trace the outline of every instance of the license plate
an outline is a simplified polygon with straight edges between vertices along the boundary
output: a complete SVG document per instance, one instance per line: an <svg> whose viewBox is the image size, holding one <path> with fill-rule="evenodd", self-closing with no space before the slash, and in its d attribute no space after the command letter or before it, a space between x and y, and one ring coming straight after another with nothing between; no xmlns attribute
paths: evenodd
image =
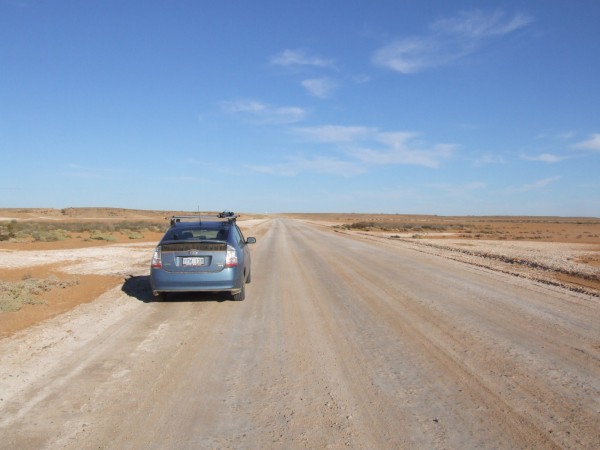
<svg viewBox="0 0 600 450"><path fill-rule="evenodd" d="M205 258L203 257L183 257L182 260L182 265L185 266L203 266L205 263Z"/></svg>

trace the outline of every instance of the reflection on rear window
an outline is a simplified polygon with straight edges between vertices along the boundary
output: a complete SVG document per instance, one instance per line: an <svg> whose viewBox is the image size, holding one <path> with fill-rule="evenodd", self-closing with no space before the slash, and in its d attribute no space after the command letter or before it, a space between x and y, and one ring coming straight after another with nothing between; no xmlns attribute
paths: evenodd
<svg viewBox="0 0 600 450"><path fill-rule="evenodd" d="M168 231L165 237L165 240L226 240L228 231L227 229L208 229L204 228L194 229L179 229L175 228Z"/></svg>

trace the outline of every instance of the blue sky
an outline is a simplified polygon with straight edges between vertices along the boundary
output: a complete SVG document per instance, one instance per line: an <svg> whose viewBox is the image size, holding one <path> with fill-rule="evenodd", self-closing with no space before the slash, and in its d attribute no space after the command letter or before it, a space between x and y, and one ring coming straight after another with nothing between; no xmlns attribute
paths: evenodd
<svg viewBox="0 0 600 450"><path fill-rule="evenodd" d="M575 1L327 1L132 1L0 0L0 207L108 206L145 209L230 210L253 212L359 212L456 215L529 215L600 216L600 1Z"/></svg>

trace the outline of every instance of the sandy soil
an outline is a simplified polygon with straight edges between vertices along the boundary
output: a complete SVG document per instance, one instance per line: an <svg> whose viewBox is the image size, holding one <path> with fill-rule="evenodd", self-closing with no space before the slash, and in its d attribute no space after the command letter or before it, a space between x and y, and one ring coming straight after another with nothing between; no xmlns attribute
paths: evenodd
<svg viewBox="0 0 600 450"><path fill-rule="evenodd" d="M600 448L600 301L593 285L577 290L572 284L544 282L542 275L554 278L563 268L596 276L594 243L563 246L543 243L396 238L379 233L342 231L322 223L276 218L241 222L245 234L259 238L253 249L253 279L244 302L230 302L213 295L180 295L161 303L153 302L148 283L148 262L155 242L123 242L87 248L0 248L0 272L5 279L19 279L24 272L80 278L79 294L68 290L58 297L82 299L81 304L0 340L0 448L520 448ZM51 307L33 304L30 309ZM536 264L514 263L518 259ZM104 292L98 296L92 285Z"/></svg>
<svg viewBox="0 0 600 450"><path fill-rule="evenodd" d="M36 243L30 242L4 243L0 248L0 280L14 282L28 278L43 279L53 276L63 280L76 282L70 286L45 292L37 298L40 304L31 305L25 304L20 311L0 313L0 338L12 335L15 332L70 310L80 304L90 302L109 289L121 284L133 273L146 270L148 254L159 238L160 234L147 234L146 239L151 241L131 243L124 238L120 244L111 244L73 239L57 242L46 242ZM132 256L138 256L137 266Z"/></svg>

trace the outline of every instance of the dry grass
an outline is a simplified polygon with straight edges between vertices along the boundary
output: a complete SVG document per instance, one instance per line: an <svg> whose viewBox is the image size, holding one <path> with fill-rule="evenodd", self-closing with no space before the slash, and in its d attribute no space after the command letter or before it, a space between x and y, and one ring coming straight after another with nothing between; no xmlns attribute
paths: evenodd
<svg viewBox="0 0 600 450"><path fill-rule="evenodd" d="M50 242L63 241L74 237L83 240L117 241L115 234L119 233L125 235L130 239L142 239L145 232L155 233L165 230L165 222L131 221L104 222L96 221L89 222L73 221L62 221L58 222L48 221L22 221L13 220L0 222L0 241L12 241L16 240L23 241Z"/></svg>
<svg viewBox="0 0 600 450"><path fill-rule="evenodd" d="M23 280L15 282L4 281L0 281L0 313L5 312L14 312L20 310L24 304L34 305L46 303L43 298L43 294L51 291L55 289L62 289L79 284L79 280L60 280L55 276L52 275L44 279L35 279L25 275Z"/></svg>
<svg viewBox="0 0 600 450"><path fill-rule="evenodd" d="M96 241L114 242L123 237L137 240L144 239L146 234L164 233L168 225L167 217L175 215L195 215L199 212L177 211L140 210L112 208L68 208L60 210L56 209L26 208L0 208L0 242L58 242L68 240L76 240L85 242ZM244 218L262 217L260 215L244 214ZM216 212L202 212L199 214L216 214Z"/></svg>
<svg viewBox="0 0 600 450"><path fill-rule="evenodd" d="M600 219L594 218L516 216L456 216L338 213L323 213L305 214L285 214L285 216L334 224L343 229L377 232L410 234L416 238L424 236L443 239L450 237L476 240L483 239L490 240L592 243L600 244ZM124 236L128 239L143 239L145 234L162 233L168 224L165 218L175 214L194 214L194 212L132 210L113 208L69 208L61 210L49 209L0 209L0 241L59 242L69 238L82 241L111 242ZM249 218L258 216L250 214L244 217ZM2 218L14 218L14 220L2 220Z"/></svg>
<svg viewBox="0 0 600 450"><path fill-rule="evenodd" d="M520 241L519 240L551 242L586 243L600 244L600 219L594 218L531 217L482 217L468 216L460 217L383 215L347 215L335 218L332 214L328 219L339 222L338 228L376 232L403 233L411 233L416 237L420 237L425 234L429 237L444 239L449 237L453 238Z"/></svg>

